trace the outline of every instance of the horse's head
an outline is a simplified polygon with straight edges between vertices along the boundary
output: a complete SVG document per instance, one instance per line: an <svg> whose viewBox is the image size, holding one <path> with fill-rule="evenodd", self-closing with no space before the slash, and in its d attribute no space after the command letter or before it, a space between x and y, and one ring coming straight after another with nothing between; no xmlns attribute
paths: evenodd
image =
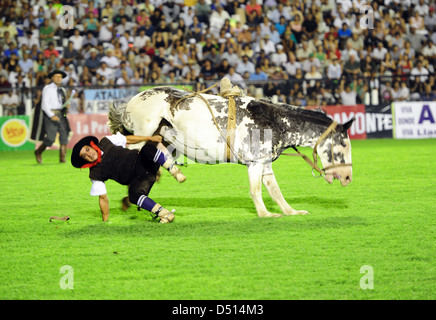
<svg viewBox="0 0 436 320"><path fill-rule="evenodd" d="M351 126L354 120L354 118L344 124L340 124L326 135L318 145L317 152L320 157L325 173L324 177L327 182L331 184L334 179L339 179L343 186L348 185L352 180L352 170L351 147L350 140L347 131Z"/></svg>

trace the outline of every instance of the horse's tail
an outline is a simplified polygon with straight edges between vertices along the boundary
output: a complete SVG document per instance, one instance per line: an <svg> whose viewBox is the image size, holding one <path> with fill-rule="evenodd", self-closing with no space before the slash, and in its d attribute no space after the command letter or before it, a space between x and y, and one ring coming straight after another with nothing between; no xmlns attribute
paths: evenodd
<svg viewBox="0 0 436 320"><path fill-rule="evenodd" d="M115 133L119 132L123 134L126 134L126 130L123 124L123 116L126 109L127 105L126 103L122 104L117 107L112 103L111 103L109 107L108 119L109 119L108 123L107 123L112 134L117 134Z"/></svg>

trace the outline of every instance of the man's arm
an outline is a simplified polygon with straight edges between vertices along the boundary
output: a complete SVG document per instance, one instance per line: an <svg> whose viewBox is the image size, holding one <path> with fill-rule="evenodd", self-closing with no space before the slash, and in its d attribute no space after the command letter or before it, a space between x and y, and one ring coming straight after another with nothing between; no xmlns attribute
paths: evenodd
<svg viewBox="0 0 436 320"><path fill-rule="evenodd" d="M109 217L109 204L107 196L107 194L105 194L99 196L99 204L102 215L102 217L103 221L107 221Z"/></svg>
<svg viewBox="0 0 436 320"><path fill-rule="evenodd" d="M135 144L137 143L150 141L157 142L162 142L162 137L158 135L152 136L143 136L127 135L126 138L128 144Z"/></svg>

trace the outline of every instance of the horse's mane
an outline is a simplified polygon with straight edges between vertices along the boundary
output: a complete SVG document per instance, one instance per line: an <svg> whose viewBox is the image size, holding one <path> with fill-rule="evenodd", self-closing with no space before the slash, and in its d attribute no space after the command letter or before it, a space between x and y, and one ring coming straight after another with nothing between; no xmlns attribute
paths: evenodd
<svg viewBox="0 0 436 320"><path fill-rule="evenodd" d="M253 100L261 105L266 104L270 109L275 110L285 117L289 119L302 120L300 121L311 122L317 124L326 125L330 125L332 121L322 109L309 109L284 103L273 103L271 99L265 98ZM264 109L263 107L259 109Z"/></svg>

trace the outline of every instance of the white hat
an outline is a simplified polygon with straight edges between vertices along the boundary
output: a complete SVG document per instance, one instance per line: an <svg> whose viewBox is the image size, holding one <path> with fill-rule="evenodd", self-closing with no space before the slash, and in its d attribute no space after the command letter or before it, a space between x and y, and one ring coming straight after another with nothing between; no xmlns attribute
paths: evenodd
<svg viewBox="0 0 436 320"><path fill-rule="evenodd" d="M190 44L195 44L196 43L196 39L194 38L190 38L189 41Z"/></svg>

